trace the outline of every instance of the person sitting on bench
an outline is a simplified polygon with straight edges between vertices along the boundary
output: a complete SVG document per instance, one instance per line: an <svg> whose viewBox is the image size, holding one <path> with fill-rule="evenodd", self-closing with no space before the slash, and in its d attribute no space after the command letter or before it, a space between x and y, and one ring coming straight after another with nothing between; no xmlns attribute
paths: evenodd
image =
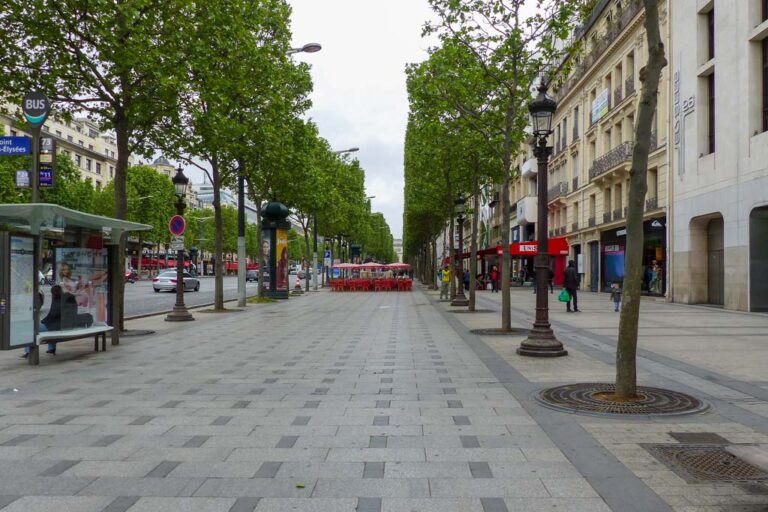
<svg viewBox="0 0 768 512"><path fill-rule="evenodd" d="M65 329L69 329L90 326L93 322L93 318L89 313L78 314L78 306L75 296L69 293L62 293L62 286L56 285L51 288L52 300L51 307L45 318L41 320L39 327L39 332L59 331ZM56 351L56 343L48 343L48 354L55 355ZM25 351L22 357L28 357L30 349L26 346Z"/></svg>
<svg viewBox="0 0 768 512"><path fill-rule="evenodd" d="M46 316L41 322L38 327L38 332L46 332L52 330L59 330L61 322L61 303L62 289L60 285L56 285L51 288L52 301L50 309ZM47 353L55 355L56 343L48 343L48 348ZM30 347L25 347L22 357L24 358L28 357L30 351ZM38 306L38 310L41 308L43 301L41 292Z"/></svg>

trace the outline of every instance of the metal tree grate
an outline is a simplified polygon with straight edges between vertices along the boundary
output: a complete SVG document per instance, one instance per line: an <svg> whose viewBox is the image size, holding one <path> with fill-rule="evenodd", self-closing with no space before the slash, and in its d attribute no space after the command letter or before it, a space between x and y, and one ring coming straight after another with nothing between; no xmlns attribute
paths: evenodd
<svg viewBox="0 0 768 512"><path fill-rule="evenodd" d="M476 335L483 336L521 336L528 335L529 331L528 329L518 328L512 328L508 330L504 330L499 328L487 328L485 329L476 329L470 330L471 333Z"/></svg>
<svg viewBox="0 0 768 512"><path fill-rule="evenodd" d="M768 482L768 473L759 468L748 463L726 451L723 447L710 445L683 445L655 444L653 445L642 445L648 452L683 479L690 483L695 483L703 481L712 481L738 483Z"/></svg>
<svg viewBox="0 0 768 512"><path fill-rule="evenodd" d="M546 389L540 392L536 398L540 402L548 407L563 411L595 415L677 415L697 413L704 410L708 407L706 403L692 396L680 392L658 388L644 387L638 387L637 390L640 400L632 402L620 402L607 399L603 396L614 392L614 384L604 383L578 383Z"/></svg>

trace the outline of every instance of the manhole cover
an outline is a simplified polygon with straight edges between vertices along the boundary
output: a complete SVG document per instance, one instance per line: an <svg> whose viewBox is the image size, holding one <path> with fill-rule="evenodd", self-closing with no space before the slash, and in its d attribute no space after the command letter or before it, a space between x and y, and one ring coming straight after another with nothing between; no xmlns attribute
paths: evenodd
<svg viewBox="0 0 768 512"><path fill-rule="evenodd" d="M525 336L529 334L529 330L520 328L513 328L506 330L499 328L492 328L488 329L474 329L470 331L473 334L484 336Z"/></svg>
<svg viewBox="0 0 768 512"><path fill-rule="evenodd" d="M710 445L684 445L654 444L656 445L641 445L657 459L682 478L691 483L706 481L731 482L735 483L768 482L768 473L727 452L723 447Z"/></svg>
<svg viewBox="0 0 768 512"><path fill-rule="evenodd" d="M682 444L692 444L701 445L705 444L724 445L731 444L728 440L715 433L705 432L669 432L670 436Z"/></svg>
<svg viewBox="0 0 768 512"><path fill-rule="evenodd" d="M476 309L472 311L465 309L456 309L452 310L448 310L448 312L461 314L462 313L490 313L494 312L493 310L485 309Z"/></svg>
<svg viewBox="0 0 768 512"><path fill-rule="evenodd" d="M538 401L547 406L562 411L596 415L680 415L697 413L709 408L706 403L690 395L670 390L639 386L637 390L641 400L634 402L616 402L603 399L599 395L614 392L614 383L578 383L543 390L535 397Z"/></svg>

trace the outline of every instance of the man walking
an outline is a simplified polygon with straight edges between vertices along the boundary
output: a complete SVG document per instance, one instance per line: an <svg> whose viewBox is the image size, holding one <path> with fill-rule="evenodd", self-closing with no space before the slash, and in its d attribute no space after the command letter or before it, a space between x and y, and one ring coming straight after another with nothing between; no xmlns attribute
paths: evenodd
<svg viewBox="0 0 768 512"><path fill-rule="evenodd" d="M570 296L570 300L566 303L567 307L567 312L571 312L571 300L573 303L573 312L579 312L577 301L577 291L580 279L575 266L575 262L573 260L569 260L567 268L565 270L564 287Z"/></svg>
<svg viewBox="0 0 768 512"><path fill-rule="evenodd" d="M445 299L450 299L449 294L450 294L449 290L451 275L450 271L447 265L443 269L441 275L441 288L440 297L441 301L445 296Z"/></svg>

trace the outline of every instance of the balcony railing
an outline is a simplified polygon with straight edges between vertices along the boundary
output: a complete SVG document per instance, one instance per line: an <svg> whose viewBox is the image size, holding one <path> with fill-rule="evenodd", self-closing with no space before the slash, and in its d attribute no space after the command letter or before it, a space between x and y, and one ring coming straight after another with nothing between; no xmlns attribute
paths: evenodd
<svg viewBox="0 0 768 512"><path fill-rule="evenodd" d="M615 147L599 158L595 160L590 168L589 173L590 181L621 164L631 159L634 146L634 141L626 141ZM657 137L655 132L651 132L650 151L657 149Z"/></svg>
<svg viewBox="0 0 768 512"><path fill-rule="evenodd" d="M623 218L624 217L623 212L624 211L620 208L613 211L613 220L615 221Z"/></svg>
<svg viewBox="0 0 768 512"><path fill-rule="evenodd" d="M578 125L575 125L572 132L572 142L576 142L579 138L580 137L579 132Z"/></svg>
<svg viewBox="0 0 768 512"><path fill-rule="evenodd" d="M657 197L653 197L646 200L646 211L648 211L653 210L658 208L658 199Z"/></svg>
<svg viewBox="0 0 768 512"><path fill-rule="evenodd" d="M572 180L572 192L574 192L578 190L578 181L579 181L578 177L574 177Z"/></svg>
<svg viewBox="0 0 768 512"><path fill-rule="evenodd" d="M548 194L548 201L551 201L567 194L568 190L568 186L566 182L561 182L549 189Z"/></svg>
<svg viewBox="0 0 768 512"><path fill-rule="evenodd" d="M566 234L566 226L562 226L556 231L558 231L558 235L560 235L561 236Z"/></svg>
<svg viewBox="0 0 768 512"><path fill-rule="evenodd" d="M596 224L596 219L593 215L593 217L588 218L588 226L590 227L594 227Z"/></svg>
<svg viewBox="0 0 768 512"><path fill-rule="evenodd" d="M579 226L578 222L574 222L571 227L571 231L574 232L578 231L579 227L577 226Z"/></svg>
<svg viewBox="0 0 768 512"><path fill-rule="evenodd" d="M618 105L623 99L621 85L614 90L614 106Z"/></svg>
<svg viewBox="0 0 768 512"><path fill-rule="evenodd" d="M633 75L629 75L626 80L625 83L625 95L628 96L635 92L635 82L634 77Z"/></svg>

